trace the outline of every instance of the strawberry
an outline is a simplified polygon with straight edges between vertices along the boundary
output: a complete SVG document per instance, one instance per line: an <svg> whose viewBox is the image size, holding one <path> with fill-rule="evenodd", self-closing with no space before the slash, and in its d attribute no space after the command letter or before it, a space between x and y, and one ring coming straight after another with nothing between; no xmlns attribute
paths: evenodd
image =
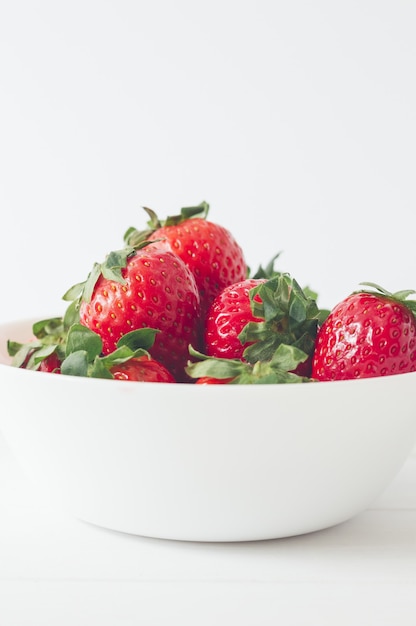
<svg viewBox="0 0 416 626"><path fill-rule="evenodd" d="M253 316L249 294L250 290L265 282L265 279L248 278L242 281L237 282L225 288L217 295L208 311L205 322L204 342L206 355L221 358L241 359L247 343L243 345L240 340L239 335L248 322L262 322L261 318ZM260 297L256 296L256 300L258 303Z"/></svg>
<svg viewBox="0 0 416 626"><path fill-rule="evenodd" d="M393 294L372 283L361 283L371 288L353 293L335 306L319 330L313 360L312 377L320 381L374 377L416 371L416 302L407 300L408 296L415 291L401 291Z"/></svg>
<svg viewBox="0 0 416 626"><path fill-rule="evenodd" d="M150 219L148 223L149 229L141 232L131 227L125 234L126 245L135 245L144 238L151 241L159 240L159 245L165 249L172 251L182 259L194 274L201 300L201 313L203 317L216 295L227 285L246 279L248 270L244 257L243 251L231 233L224 227L206 219L209 208L205 201L196 207L187 207L182 209L180 215L169 217L161 223L155 212L145 207Z"/></svg>
<svg viewBox="0 0 416 626"><path fill-rule="evenodd" d="M50 355L41 361L39 365L39 371L50 373L60 373L61 362L56 352L55 352Z"/></svg>
<svg viewBox="0 0 416 626"><path fill-rule="evenodd" d="M159 362L147 356L144 355L137 358L133 358L127 362L114 366L110 370L114 379L118 380L142 382L151 382L174 383L175 380L171 373Z"/></svg>
<svg viewBox="0 0 416 626"><path fill-rule="evenodd" d="M120 338L114 351L107 355L102 356L103 344L101 337L93 331L78 323L74 323L69 329L66 346L66 358L61 362L60 372L65 375L83 376L99 378L110 378L118 380L142 382L165 382L172 383L176 382L171 372L159 362L152 358L148 350L153 346L158 331L147 328L131 331Z"/></svg>
<svg viewBox="0 0 416 626"><path fill-rule="evenodd" d="M305 294L296 281L287 274L275 273L274 277L268 280L261 278L250 278L227 287L216 297L208 312L205 327L204 342L206 355L217 358L241 359L253 364L259 361L268 362L281 344L293 346L303 352L306 357L299 361L296 373L302 376L310 375L311 360L319 317L319 311L313 298Z"/></svg>
<svg viewBox="0 0 416 626"><path fill-rule="evenodd" d="M120 338L130 331L142 328L152 328L159 331L149 352L154 359L161 362L179 382L187 380L184 370L188 356L188 345L199 343L200 299L193 274L181 259L169 250L161 249L158 243L143 243L135 247L129 246L122 250L110 253L103 264L95 264L86 282L74 286L64 295L64 299L74 301L67 313L67 317L75 316L79 308L79 322L99 335L103 343L103 354L107 355L114 351Z"/></svg>

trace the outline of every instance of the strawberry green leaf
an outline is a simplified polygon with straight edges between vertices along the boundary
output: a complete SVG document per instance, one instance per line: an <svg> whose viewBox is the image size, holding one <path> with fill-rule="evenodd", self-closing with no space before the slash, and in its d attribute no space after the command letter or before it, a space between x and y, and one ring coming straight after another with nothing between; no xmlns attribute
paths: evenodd
<svg viewBox="0 0 416 626"><path fill-rule="evenodd" d="M61 374L65 375L76 376L80 376L84 377L88 375L88 353L84 350L78 350L78 351L70 353L64 360L61 365Z"/></svg>
<svg viewBox="0 0 416 626"><path fill-rule="evenodd" d="M61 317L57 317L49 319L43 320L34 323L32 327L33 334L39 339L45 338L46 336L57 335L63 332L63 322Z"/></svg>
<svg viewBox="0 0 416 626"><path fill-rule="evenodd" d="M181 213L182 221L192 218L197 216L206 219L210 208L207 202L203 201L198 205L194 206L190 206L181 208Z"/></svg>
<svg viewBox="0 0 416 626"><path fill-rule="evenodd" d="M408 297L409 295L416 294L416 291L414 290L401 290L403 291L399 291L392 294L394 299L405 301Z"/></svg>
<svg viewBox="0 0 416 626"><path fill-rule="evenodd" d="M12 357L12 365L16 367L22 367L28 360L29 355L35 350L33 349L38 349L42 347L42 342L30 342L26 344L15 342L9 340L7 343L8 354Z"/></svg>
<svg viewBox="0 0 416 626"><path fill-rule="evenodd" d="M289 372L295 370L297 366L308 358L308 354L307 354L293 345L280 344L273 355L270 361L270 366Z"/></svg>
<svg viewBox="0 0 416 626"><path fill-rule="evenodd" d="M87 355L87 361L92 362L96 356L99 356L102 350L102 341L100 336L81 324L74 324L70 329L68 333L66 348L66 357L73 353L81 351Z"/></svg>
<svg viewBox="0 0 416 626"><path fill-rule="evenodd" d="M88 376L92 378L114 379L114 378L107 365L103 359L97 357L93 362L88 372Z"/></svg>
<svg viewBox="0 0 416 626"><path fill-rule="evenodd" d="M251 276L251 272L249 270L249 276L255 279L269 279L279 273L275 269L275 263L276 259L281 255L281 251L274 256L264 268L260 265L256 272Z"/></svg>
<svg viewBox="0 0 416 626"><path fill-rule="evenodd" d="M130 360L135 357L143 355L148 355L148 352L140 348L133 352L126 344L117 348L109 354L100 358L100 360L108 369L114 365L124 363Z"/></svg>
<svg viewBox="0 0 416 626"><path fill-rule="evenodd" d="M95 286L101 274L101 265L98 263L94 263L93 267L91 271L88 276L83 288L81 295L82 299L87 302L90 302Z"/></svg>
<svg viewBox="0 0 416 626"><path fill-rule="evenodd" d="M77 301L74 301L68 306L65 312L63 320L64 328L67 332L74 323L79 323L80 319L79 310L79 305Z"/></svg>
<svg viewBox="0 0 416 626"><path fill-rule="evenodd" d="M242 346L248 344L243 355L245 360L253 364L259 361L269 361L280 344L292 345L309 355L313 352L320 314L315 299L305 294L295 279L291 278L289 274L278 273L273 278L261 283L251 290L249 294L252 314L261 321L248 322L238 336Z"/></svg>
<svg viewBox="0 0 416 626"><path fill-rule="evenodd" d="M52 344L50 345L46 345L33 352L30 357L26 366L26 369L37 369L42 361L55 352L57 346Z"/></svg>
<svg viewBox="0 0 416 626"><path fill-rule="evenodd" d="M191 356L201 359L200 361L193 362L189 362L185 369L188 375L193 378L200 378L206 376L221 379L233 378L241 374L246 366L242 361L233 359L217 358L209 357L191 348L189 349Z"/></svg>
<svg viewBox="0 0 416 626"><path fill-rule="evenodd" d="M84 290L85 286L85 280L84 282L78 283L74 285L66 291L62 297L63 300L71 302L78 299L82 294Z"/></svg>
<svg viewBox="0 0 416 626"><path fill-rule="evenodd" d="M117 343L117 347L127 346L133 353L140 348L144 350L149 350L153 346L156 334L160 332L159 330L151 328L139 328L141 329L134 330L122 336Z"/></svg>
<svg viewBox="0 0 416 626"><path fill-rule="evenodd" d="M416 301L407 299L411 294L416 294L416 290L402 290L392 293L388 291L379 285L375 283L369 282L361 282L360 285L366 286L371 288L371 290L361 290L369 293L378 294L396 301L403 304L416 316Z"/></svg>
<svg viewBox="0 0 416 626"><path fill-rule="evenodd" d="M303 362L307 358L307 354L293 346L281 345L270 360L264 362L258 361L253 364L235 359L209 357L189 347L190 356L200 360L189 362L185 372L192 378L208 377L220 380L230 379L229 384L277 384L311 382L311 379L300 376L289 370L295 369L299 363Z"/></svg>
<svg viewBox="0 0 416 626"><path fill-rule="evenodd" d="M122 275L122 271L126 266L128 257L133 254L135 249L128 245L126 248L119 250L110 252L103 263L101 265L101 273L106 279L113 280L122 284L126 283Z"/></svg>
<svg viewBox="0 0 416 626"><path fill-rule="evenodd" d="M31 349L28 344L23 344L15 341L9 340L7 342L7 350L8 354L12 357L16 356L23 347L27 348L28 352Z"/></svg>

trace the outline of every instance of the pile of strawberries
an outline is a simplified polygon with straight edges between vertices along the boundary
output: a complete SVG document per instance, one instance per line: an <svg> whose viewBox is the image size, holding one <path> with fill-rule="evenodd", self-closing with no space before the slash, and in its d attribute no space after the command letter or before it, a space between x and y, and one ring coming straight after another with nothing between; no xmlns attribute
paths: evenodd
<svg viewBox="0 0 416 626"><path fill-rule="evenodd" d="M209 206L203 202L161 222L153 210L145 209L149 218L145 229L129 228L124 236L124 247L108 254L103 262L95 264L85 281L74 286L62 296L69 304L63 317L39 321L33 326L34 340L24 344L9 340L8 347L14 366L61 374L136 381L221 384L287 383L362 378L416 371L416 301L408 299L413 290L390 293L371 283L362 283L363 289L349 295L331 311L319 309L315 293L297 283L289 274L275 271L274 261L251 276L241 247L227 229L207 219Z"/></svg>

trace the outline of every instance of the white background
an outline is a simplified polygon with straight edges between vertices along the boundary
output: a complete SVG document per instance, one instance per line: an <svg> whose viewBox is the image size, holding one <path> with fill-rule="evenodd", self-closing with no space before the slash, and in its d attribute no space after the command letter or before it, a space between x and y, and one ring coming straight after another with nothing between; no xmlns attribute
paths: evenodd
<svg viewBox="0 0 416 626"><path fill-rule="evenodd" d="M3 221L0 231L1 319L59 313L64 308L61 297L68 287L85 278L93 262L102 260L106 253L121 246L124 232L131 225L143 227L146 217L140 206L149 205L163 216L206 199L211 204L210 219L228 227L245 250L247 261L254 269L282 250L277 267L319 291L321 304L330 307L367 279L393 290L416 287L414 265L416 126L415 114L416 4L410 0L333 2L329 1L230 0L192 1L74 0L70 2L18 0L0 4L0 203Z"/></svg>
<svg viewBox="0 0 416 626"><path fill-rule="evenodd" d="M210 219L229 227L244 249L252 268L282 251L278 267L319 291L322 305L330 306L369 279L393 290L416 287L415 263L416 151L416 2L412 0L205 0L12 0L0 0L0 320L58 314L65 306L60 297L69 286L85 278L93 263L121 245L123 232L131 225L144 226L143 204L165 215L205 199L211 206ZM317 533L269 542L206 545L154 540L101 530L68 517L41 501L0 435L0 621L3 626L137 626L181 626L225 623L243 626L335 626L414 626L416 610L416 457L414 452L389 489L366 511L345 524Z"/></svg>

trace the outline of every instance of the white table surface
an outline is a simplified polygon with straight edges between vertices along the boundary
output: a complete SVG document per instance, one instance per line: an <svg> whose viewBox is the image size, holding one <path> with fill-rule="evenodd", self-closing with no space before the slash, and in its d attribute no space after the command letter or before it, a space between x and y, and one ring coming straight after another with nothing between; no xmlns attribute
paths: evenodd
<svg viewBox="0 0 416 626"><path fill-rule="evenodd" d="M137 537L101 529L72 518L46 501L27 476L23 474L5 440L0 433L0 626L86 626L168 625L210 625L214 624L259 625L388 625L416 625L416 448L397 476L370 508L346 523L317 533L285 539L249 543L213 544L178 542Z"/></svg>

